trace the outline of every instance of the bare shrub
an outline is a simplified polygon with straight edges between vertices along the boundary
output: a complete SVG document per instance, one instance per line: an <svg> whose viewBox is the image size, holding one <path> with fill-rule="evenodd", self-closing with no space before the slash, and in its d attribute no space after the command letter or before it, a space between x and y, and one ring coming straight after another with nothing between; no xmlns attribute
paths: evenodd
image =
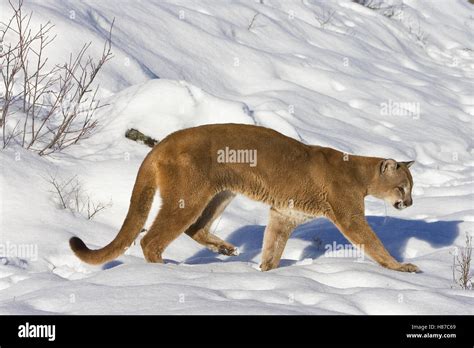
<svg viewBox="0 0 474 348"><path fill-rule="evenodd" d="M256 13L252 18L247 28L248 31L249 29L249 31L253 28L257 18L260 13Z"/></svg>
<svg viewBox="0 0 474 348"><path fill-rule="evenodd" d="M428 37L428 35L421 27L419 20L417 22L413 21L409 22L407 25L408 31L421 45L425 45Z"/></svg>
<svg viewBox="0 0 474 348"><path fill-rule="evenodd" d="M96 97L98 86L93 87L94 81L104 64L112 58L111 47L112 23L100 58L95 60L87 54L92 42L84 44L77 54L71 54L65 63L48 68L46 64L48 59L45 55L45 50L56 38L49 33L54 26L49 22L40 25L39 28L33 29L31 23L33 13L25 14L22 9L23 0L19 0L16 4L9 0L10 8L14 13L7 23L0 23L1 28L0 37L1 43L0 64L4 92L0 100L2 109L0 123L2 130L3 149L7 147L13 140L24 148L35 151L42 155L47 155L72 145L89 136L97 125L97 121L93 117L95 110L102 106ZM8 132L7 125L11 114L17 112L19 116L12 131ZM5 42L8 34L11 38L9 42Z"/></svg>
<svg viewBox="0 0 474 348"><path fill-rule="evenodd" d="M472 289L472 275L470 269L471 262L472 256L472 237L466 232L465 245L463 248L457 248L453 254L453 267L452 265L453 276L452 274L454 284L465 290Z"/></svg>
<svg viewBox="0 0 474 348"><path fill-rule="evenodd" d="M353 0L353 2L359 4L379 13L389 18L397 19L402 22L411 36L414 37L417 42L424 46L428 38L428 34L423 30L418 19L416 22L407 17L407 20L403 20L404 16L404 11L405 7L404 4L396 5L384 5L384 0Z"/></svg>
<svg viewBox="0 0 474 348"><path fill-rule="evenodd" d="M386 5L383 0L354 0L352 1L361 5L379 13L386 17L390 18L395 17L401 17L404 9L404 4L394 5Z"/></svg>
<svg viewBox="0 0 474 348"><path fill-rule="evenodd" d="M323 10L321 13L317 14L315 14L315 19L318 21L321 28L324 28L326 24L330 23L334 16L335 12L334 10Z"/></svg>
<svg viewBox="0 0 474 348"><path fill-rule="evenodd" d="M97 202L91 199L90 195L84 191L80 182L76 175L68 179L59 179L55 176L49 174L48 181L53 188L51 191L54 195L57 206L61 209L65 209L69 210L74 214L78 213L90 220L94 218L98 213L111 206L112 206L111 202L107 203Z"/></svg>
<svg viewBox="0 0 474 348"><path fill-rule="evenodd" d="M377 10L381 8L383 4L383 1L381 0L353 0L353 2L368 8L372 10Z"/></svg>

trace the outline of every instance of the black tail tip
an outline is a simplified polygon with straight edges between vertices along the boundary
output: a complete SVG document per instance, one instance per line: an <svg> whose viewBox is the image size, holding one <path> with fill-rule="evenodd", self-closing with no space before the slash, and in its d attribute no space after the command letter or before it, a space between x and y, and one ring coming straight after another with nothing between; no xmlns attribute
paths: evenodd
<svg viewBox="0 0 474 348"><path fill-rule="evenodd" d="M69 240L69 244L71 248L74 252L82 251L87 249L87 247L81 239L77 237L73 237Z"/></svg>

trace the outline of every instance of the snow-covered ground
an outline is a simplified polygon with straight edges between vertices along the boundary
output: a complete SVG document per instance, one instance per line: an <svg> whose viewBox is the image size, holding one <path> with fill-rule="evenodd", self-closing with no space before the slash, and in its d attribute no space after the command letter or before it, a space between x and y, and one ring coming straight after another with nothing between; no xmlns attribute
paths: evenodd
<svg viewBox="0 0 474 348"><path fill-rule="evenodd" d="M58 37L48 51L50 63L61 63L86 41L93 41L92 54L99 55L110 21L115 17L113 41L114 59L107 64L98 79L101 97L109 105L97 111L100 127L90 138L60 153L45 158L14 145L0 152L0 304L0 314L90 313L98 314L474 314L474 292L455 287L452 281L453 250L464 245L465 233L473 233L473 147L474 7L466 1L402 1L394 1L393 17L381 10L372 10L347 0L172 1L90 1L26 0L25 8L33 11L35 25L51 19ZM136 172L149 148L124 138L125 131L132 127L159 139L176 130L201 124L230 122L258 124L272 128L307 143L329 146L351 153L415 161L413 207L399 212L374 199L367 199L367 218L390 252L400 261L411 262L423 269L419 275L385 270L370 260L353 257L330 257L325 253L327 245L348 243L332 224L322 218L301 226L294 232L284 252L280 268L264 273L257 269L268 208L243 197L236 198L213 227L219 236L240 248L240 256L226 257L211 253L183 234L165 251L166 264L146 264L138 242L124 256L101 267L82 264L69 250L68 239L76 234L92 248L102 247L115 237L126 214ZM65 179L76 176L93 200L113 203L92 220L59 208L47 179L50 174ZM0 20L4 21L10 13L5 0L1 2ZM17 254L18 248L29 251L25 256Z"/></svg>

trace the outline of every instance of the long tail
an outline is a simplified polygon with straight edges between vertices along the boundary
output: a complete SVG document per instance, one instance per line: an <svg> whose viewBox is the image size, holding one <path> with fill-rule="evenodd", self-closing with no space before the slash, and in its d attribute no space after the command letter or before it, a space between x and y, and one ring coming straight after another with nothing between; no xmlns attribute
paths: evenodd
<svg viewBox="0 0 474 348"><path fill-rule="evenodd" d="M72 237L69 242L71 248L77 257L83 261L90 264L102 264L112 260L123 254L136 238L144 225L152 205L157 186L156 176L157 177L156 171L151 168L152 164L150 160L145 159L138 172L137 177L132 194L129 209L125 220L118 234L114 240L104 247L100 249L94 250L89 249L81 239L77 237Z"/></svg>

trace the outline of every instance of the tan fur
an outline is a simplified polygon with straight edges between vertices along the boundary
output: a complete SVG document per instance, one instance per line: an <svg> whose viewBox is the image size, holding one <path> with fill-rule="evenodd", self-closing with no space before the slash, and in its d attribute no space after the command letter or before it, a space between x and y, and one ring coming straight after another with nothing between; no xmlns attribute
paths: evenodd
<svg viewBox="0 0 474 348"><path fill-rule="evenodd" d="M388 252L368 224L364 215L364 197L370 195L383 199L400 209L412 204L411 193L413 182L408 168L414 162L399 162L389 159L347 155L334 149L307 145L267 128L249 125L231 124L215 124L186 129L171 134L153 148L141 165L133 191L129 211L118 236L109 244L100 250L89 250L77 236L70 240L71 248L80 259L91 264L100 264L119 257L134 240L144 225L153 200L154 193L158 190L162 200L162 206L150 229L140 242L147 262L162 262L162 253L169 244L183 232L211 250L227 255L234 255L238 252L234 246L220 239L209 231L210 226L237 193L271 205L269 222L265 231L261 269L266 271L277 267L287 241L293 230L301 223L318 216L324 216L331 220L352 244L363 245L366 253L382 266L399 271L419 271L415 265L398 263ZM256 150L257 160L255 167L245 163L219 163L217 151L227 148L238 150Z"/></svg>

